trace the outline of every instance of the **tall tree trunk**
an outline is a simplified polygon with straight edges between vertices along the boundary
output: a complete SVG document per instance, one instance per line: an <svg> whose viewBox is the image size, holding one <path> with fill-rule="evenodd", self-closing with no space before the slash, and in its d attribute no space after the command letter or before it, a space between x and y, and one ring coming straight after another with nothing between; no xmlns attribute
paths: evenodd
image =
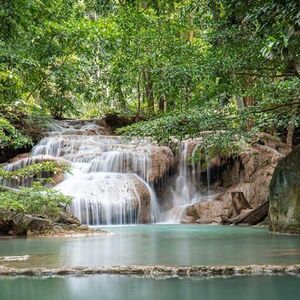
<svg viewBox="0 0 300 300"><path fill-rule="evenodd" d="M138 100L137 107L137 114L139 118L141 115L141 97L140 82L140 76L139 74L137 85L137 95L138 99L136 100Z"/></svg>
<svg viewBox="0 0 300 300"><path fill-rule="evenodd" d="M160 112L164 112L165 110L165 96L163 95L161 95L159 99L159 110Z"/></svg>
<svg viewBox="0 0 300 300"><path fill-rule="evenodd" d="M244 107L246 107L253 106L255 103L255 99L251 96L245 96L243 97L243 101ZM250 86L249 87L253 84L253 79L251 77L247 76L245 76L245 80L246 86ZM252 119L248 119L250 120L247 120L247 130L250 130L252 128L253 124L253 120Z"/></svg>
<svg viewBox="0 0 300 300"><path fill-rule="evenodd" d="M253 106L255 103L254 98L250 96L245 96L244 95L243 100L244 107Z"/></svg>
<svg viewBox="0 0 300 300"><path fill-rule="evenodd" d="M116 87L116 91L118 95L120 106L122 108L126 108L126 102L124 94L122 90L121 85L119 82Z"/></svg>
<svg viewBox="0 0 300 300"><path fill-rule="evenodd" d="M145 89L145 97L147 101L148 111L149 115L150 114L154 113L154 102L153 87L153 83L150 75L148 70L144 70Z"/></svg>

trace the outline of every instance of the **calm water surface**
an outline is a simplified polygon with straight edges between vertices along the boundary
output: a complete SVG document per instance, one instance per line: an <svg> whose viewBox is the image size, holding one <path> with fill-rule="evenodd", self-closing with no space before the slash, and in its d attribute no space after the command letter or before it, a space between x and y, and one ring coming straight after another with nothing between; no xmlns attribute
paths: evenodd
<svg viewBox="0 0 300 300"><path fill-rule="evenodd" d="M30 255L29 260L17 262L0 262L4 264L19 267L46 267L75 266L100 266L134 264L165 264L180 265L203 264L208 265L231 264L289 264L300 263L300 236L277 235L271 234L264 228L200 225L158 225L151 225L101 227L106 230L115 233L110 235L70 238L4 239L0 240L0 256L23 255Z"/></svg>
<svg viewBox="0 0 300 300"><path fill-rule="evenodd" d="M28 278L0 279L0 300L7 300L94 300L98 299L109 300L187 300L191 299L208 300L261 300L294 300L299 299L300 287L300 278L289 276L262 276L248 277L216 278L180 279L176 278L161 280L102 275L102 276L81 277L49 278L40 279L36 278Z"/></svg>

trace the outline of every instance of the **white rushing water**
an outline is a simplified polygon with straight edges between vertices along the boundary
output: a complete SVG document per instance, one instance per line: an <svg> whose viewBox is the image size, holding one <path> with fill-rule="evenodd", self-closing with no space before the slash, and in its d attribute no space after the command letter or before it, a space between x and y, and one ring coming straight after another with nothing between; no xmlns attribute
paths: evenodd
<svg viewBox="0 0 300 300"><path fill-rule="evenodd" d="M188 143L184 142L179 143L178 164L178 171L173 184L171 187L171 192L172 198L171 200L173 208L170 209L163 214L162 217L163 222L176 224L181 222L182 217L187 207L199 201L201 195L199 191L196 186L197 179L195 169L196 168L195 164L192 164L192 169L191 173L187 165L188 159ZM195 152L194 150L191 154L193 156Z"/></svg>

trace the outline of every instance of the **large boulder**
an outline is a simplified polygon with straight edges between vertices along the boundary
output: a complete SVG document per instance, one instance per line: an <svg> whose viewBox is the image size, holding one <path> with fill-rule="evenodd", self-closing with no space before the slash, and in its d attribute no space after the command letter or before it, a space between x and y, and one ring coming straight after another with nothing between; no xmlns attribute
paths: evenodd
<svg viewBox="0 0 300 300"><path fill-rule="evenodd" d="M270 185L270 192L269 197L270 205L269 209L270 223L270 230L277 232L293 233L300 234L300 146L298 146L287 156L282 160L279 163L275 169Z"/></svg>
<svg viewBox="0 0 300 300"><path fill-rule="evenodd" d="M257 207L267 200L269 191L269 186L276 164L285 156L269 146L256 144L242 152L234 159L233 164L229 164L225 166L222 176L222 186L227 189L228 192L241 192L253 208Z"/></svg>
<svg viewBox="0 0 300 300"><path fill-rule="evenodd" d="M214 197L208 197L204 198L200 201L188 207L185 212L182 216L181 222L186 223L196 223L205 224L216 223L220 223L224 217L229 215L229 212L231 207L231 203L230 199L226 198L226 199L222 198L221 195L217 195Z"/></svg>
<svg viewBox="0 0 300 300"><path fill-rule="evenodd" d="M35 215L28 214L5 209L0 209L0 236L22 236L57 235L62 236L72 234L91 234L96 233L92 230L91 230L86 226L82 225L78 219L71 214L66 211L62 208L61 213L57 217L49 219L49 218L43 216Z"/></svg>

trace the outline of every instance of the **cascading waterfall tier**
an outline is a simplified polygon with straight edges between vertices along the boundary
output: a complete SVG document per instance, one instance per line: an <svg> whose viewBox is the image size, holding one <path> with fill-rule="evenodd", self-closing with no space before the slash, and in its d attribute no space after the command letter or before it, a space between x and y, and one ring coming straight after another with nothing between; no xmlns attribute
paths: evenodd
<svg viewBox="0 0 300 300"><path fill-rule="evenodd" d="M79 219L82 223L90 225L109 224L128 224L156 222L159 212L155 192L148 182L149 174L151 167L151 153L152 145L142 141L137 145L135 141L128 143L120 137L108 135L110 130L95 121L63 121L50 124L48 136L44 138L33 148L31 157L6 166L6 170L14 170L36 162L50 159L67 161L71 167L70 171L65 175L65 179L54 188L73 198L71 210Z"/></svg>
<svg viewBox="0 0 300 300"><path fill-rule="evenodd" d="M201 189L201 184L199 174L201 172L199 164L193 162L197 149L200 144L196 140L192 144L190 140L179 142L178 161L178 170L176 174L175 178L171 185L171 198L172 208L163 213L161 218L163 222L172 223L180 223L183 215L187 207L197 202L201 201L203 195L205 195ZM189 167L188 163L188 159L192 159Z"/></svg>

